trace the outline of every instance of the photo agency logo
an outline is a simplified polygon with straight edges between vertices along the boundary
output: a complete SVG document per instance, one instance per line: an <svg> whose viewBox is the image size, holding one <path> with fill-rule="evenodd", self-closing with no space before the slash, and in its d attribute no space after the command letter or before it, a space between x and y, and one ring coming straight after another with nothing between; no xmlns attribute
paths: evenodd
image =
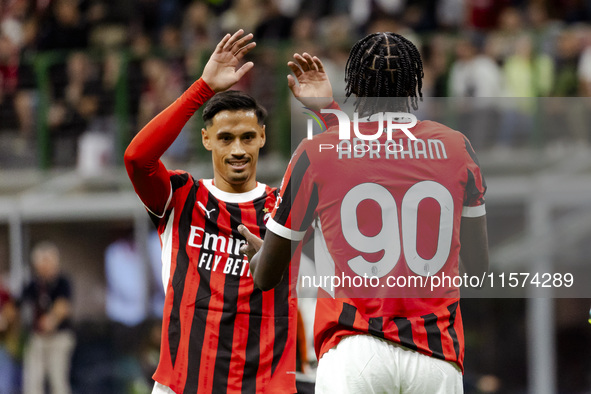
<svg viewBox="0 0 591 394"><path fill-rule="evenodd" d="M338 121L339 140L338 144L323 143L319 145L319 152L330 150L339 152L339 159L343 154L359 158L367 154L375 156L381 152L387 155L401 153L405 148L403 138L394 139L396 133L402 133L411 141L417 141L416 136L410 131L417 123L417 117L411 113L399 112L380 112L370 117L361 118L357 112L353 112L353 120L343 110L329 109L321 109L320 114L331 114L337 117ZM307 139L313 139L315 123L322 133L328 129L325 121L308 108L309 112L303 112L310 117L307 121ZM360 132L360 124L369 122L377 124L375 132L369 132L368 128L363 126L364 132ZM382 142L378 141L386 132L386 140Z"/></svg>

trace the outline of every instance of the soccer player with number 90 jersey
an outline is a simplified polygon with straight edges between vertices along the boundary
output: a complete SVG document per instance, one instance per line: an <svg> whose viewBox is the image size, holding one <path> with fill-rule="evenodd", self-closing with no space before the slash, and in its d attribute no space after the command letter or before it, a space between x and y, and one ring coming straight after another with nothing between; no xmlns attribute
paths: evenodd
<svg viewBox="0 0 591 394"><path fill-rule="evenodd" d="M272 288L280 277L275 256L298 243L311 225L315 227L315 257L318 276L331 280L321 283L315 317L315 346L319 360L316 393L347 393L370 392L401 393L462 393L464 342L458 290L451 282L431 289L425 278L461 276L460 257L468 275L482 274L489 267L484 198L486 186L474 152L467 138L459 132L434 121L418 121L407 136L399 131L388 140L386 133L374 140L354 139L350 141L340 139L338 126L298 145L284 176L277 204L267 225L267 236L261 248L251 261L256 286ZM422 63L417 50L411 42L394 33L375 33L361 40L352 49L346 69L347 93L357 95L356 107L359 114L358 131L365 136L378 135L380 112L406 112L412 107L417 110L417 92L421 96ZM401 115L394 121L404 125L415 117ZM373 100L377 97L401 97L405 100ZM371 278L370 286L360 278Z"/></svg>

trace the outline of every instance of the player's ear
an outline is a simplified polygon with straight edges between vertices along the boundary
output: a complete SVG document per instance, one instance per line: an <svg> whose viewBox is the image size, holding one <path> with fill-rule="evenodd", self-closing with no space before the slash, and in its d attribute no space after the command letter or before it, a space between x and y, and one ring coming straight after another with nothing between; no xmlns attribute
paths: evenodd
<svg viewBox="0 0 591 394"><path fill-rule="evenodd" d="M212 150L211 143L211 139L210 139L206 128L202 128L201 132L202 138L202 143L206 150L210 151Z"/></svg>
<svg viewBox="0 0 591 394"><path fill-rule="evenodd" d="M262 125L261 130L261 137L260 148L261 148L265 145L266 141L266 135L265 130L266 126L264 125Z"/></svg>

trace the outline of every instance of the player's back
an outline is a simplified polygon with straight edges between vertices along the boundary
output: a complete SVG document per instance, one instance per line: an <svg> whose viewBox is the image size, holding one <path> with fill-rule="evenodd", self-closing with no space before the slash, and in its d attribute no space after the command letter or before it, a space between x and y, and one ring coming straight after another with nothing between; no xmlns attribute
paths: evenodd
<svg viewBox="0 0 591 394"><path fill-rule="evenodd" d="M410 130L416 139L412 140L401 132L395 133L391 141L386 141L386 134L376 141L350 140L339 140L337 131L331 130L301 145L310 162L305 176L313 179L310 187L317 189L310 194L317 197L316 213L329 251L336 265L352 270L355 274L379 277L409 275L431 276L443 272L449 275L458 275L459 232L462 213L467 207L482 204L483 183L475 156L468 141L462 134L436 122L422 121ZM360 131L370 134L376 133L377 122L360 123ZM306 204L295 197L293 213L302 212L304 216L310 212L297 208L297 204ZM291 220L306 221L304 217ZM439 295L451 295L445 291Z"/></svg>
<svg viewBox="0 0 591 394"><path fill-rule="evenodd" d="M304 228L316 216L315 256L318 275L331 278L320 292L315 327L319 355L333 346L344 336L359 333L367 333L386 338L433 356L461 363L463 356L463 337L458 305L459 291L452 286L440 286L432 290L427 279L432 276L456 276L459 272L459 234L462 214L478 216L483 208L484 183L473 151L468 141L462 134L436 122L422 121L410 130L416 139L411 139L399 131L389 142L384 134L377 141L339 140L338 130L333 129L301 144L292 159L291 192L292 196L291 229ZM378 122L359 123L362 134L376 134Z"/></svg>

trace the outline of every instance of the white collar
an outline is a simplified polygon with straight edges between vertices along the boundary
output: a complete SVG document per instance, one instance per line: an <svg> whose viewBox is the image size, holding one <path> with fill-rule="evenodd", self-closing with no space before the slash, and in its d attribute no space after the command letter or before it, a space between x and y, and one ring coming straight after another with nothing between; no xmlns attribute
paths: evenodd
<svg viewBox="0 0 591 394"><path fill-rule="evenodd" d="M232 193L226 192L216 187L213 183L213 179L202 179L203 184L213 196L219 200L226 202L233 203L241 203L248 202L252 201L263 194L266 188L266 184L261 183L257 181L257 186L253 189L247 192L241 193Z"/></svg>

